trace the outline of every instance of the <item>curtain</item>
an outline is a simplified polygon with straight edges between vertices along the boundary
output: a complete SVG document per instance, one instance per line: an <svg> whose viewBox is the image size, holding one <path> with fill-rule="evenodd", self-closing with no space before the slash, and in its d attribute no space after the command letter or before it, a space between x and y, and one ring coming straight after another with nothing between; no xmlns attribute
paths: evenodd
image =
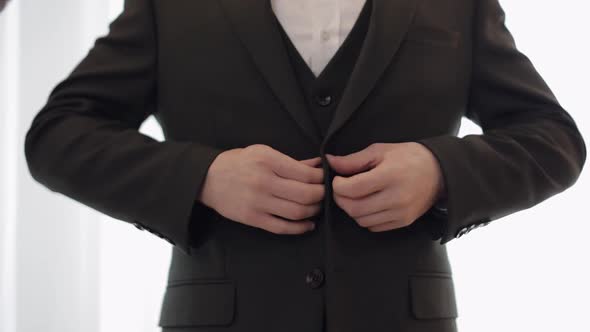
<svg viewBox="0 0 590 332"><path fill-rule="evenodd" d="M123 1L67 0L42 1L24 0L12 0L0 17L0 180L0 313L0 332L67 332L158 331L157 322L171 251L168 243L145 232L138 232L135 227L103 215L63 195L54 193L36 183L29 175L24 158L24 136L34 115L44 104L52 88L71 71L91 47L95 39L108 32L108 24L122 9ZM162 131L151 116L139 129L144 133L162 141Z"/></svg>

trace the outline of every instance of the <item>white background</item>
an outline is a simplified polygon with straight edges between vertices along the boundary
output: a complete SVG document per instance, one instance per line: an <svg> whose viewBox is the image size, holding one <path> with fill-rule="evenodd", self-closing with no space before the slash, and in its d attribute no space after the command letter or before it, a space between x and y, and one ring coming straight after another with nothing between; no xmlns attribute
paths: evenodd
<svg viewBox="0 0 590 332"><path fill-rule="evenodd" d="M27 170L23 152L24 136L33 116L45 102L50 91L86 53L96 37L106 33L108 23L122 8L122 0L57 0L49 1L13 0L0 18L0 332L70 332L155 331L170 257L170 244L146 232L140 232L129 224L106 217L62 195L51 192L32 180ZM572 188L530 209L518 212L491 223L447 244L451 258L459 307L459 327L462 332L590 331L590 321L586 318L590 307L589 220L586 212L590 187L586 170ZM507 25L515 37L519 49L528 56L566 109L575 119L587 142L590 123L590 104L587 80L590 76L588 36L590 25L587 2L570 0L556 1L523 0L501 3L507 14ZM152 117L142 125L141 131L161 140L162 132ZM466 119L461 129L461 136L482 131Z"/></svg>

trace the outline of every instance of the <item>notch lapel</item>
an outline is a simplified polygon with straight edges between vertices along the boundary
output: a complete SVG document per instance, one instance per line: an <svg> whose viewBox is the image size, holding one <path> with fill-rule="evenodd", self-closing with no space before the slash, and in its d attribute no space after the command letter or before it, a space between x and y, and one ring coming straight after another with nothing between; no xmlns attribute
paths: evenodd
<svg viewBox="0 0 590 332"><path fill-rule="evenodd" d="M256 65L274 93L284 107L307 136L318 147L321 143L321 137L308 111L304 97L296 80L295 74L291 65L279 31L278 22L274 19L270 0L220 0L221 6L239 38L247 49Z"/></svg>
<svg viewBox="0 0 590 332"><path fill-rule="evenodd" d="M322 153L325 145L338 129L340 129L366 98L398 49L413 18L418 5L422 0L372 0L371 17L366 37L354 67L323 141L307 109L304 97L298 85L279 31L273 16L270 0L220 0L221 6L235 31L246 47L256 65L274 93L288 112L313 143L321 146Z"/></svg>
<svg viewBox="0 0 590 332"><path fill-rule="evenodd" d="M417 6L423 0L373 0L371 17L366 37L348 82L343 92L341 100L334 114L321 148L322 152L325 145L335 132L340 129L343 125L358 108L370 92L398 49L414 16Z"/></svg>

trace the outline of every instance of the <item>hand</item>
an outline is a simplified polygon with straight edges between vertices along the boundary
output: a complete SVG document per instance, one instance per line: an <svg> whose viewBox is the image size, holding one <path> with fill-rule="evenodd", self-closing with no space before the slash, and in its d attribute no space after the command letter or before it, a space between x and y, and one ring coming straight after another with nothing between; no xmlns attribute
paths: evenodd
<svg viewBox="0 0 590 332"><path fill-rule="evenodd" d="M224 151L217 156L209 168L199 200L231 220L279 234L299 234L312 230L315 225L313 221L301 220L315 215L319 212L324 195L323 168L317 166L321 161L320 157L298 161L266 145L255 144L247 147ZM279 217L290 219L286 220Z"/></svg>
<svg viewBox="0 0 590 332"><path fill-rule="evenodd" d="M374 232L385 231L408 226L428 210L444 192L444 183L440 167L436 158L425 146L415 142L405 142L403 143L375 143L360 151L344 156L335 156L327 154L328 161L332 169L339 174L351 175L347 177L335 176L332 184L335 203L360 225Z"/></svg>

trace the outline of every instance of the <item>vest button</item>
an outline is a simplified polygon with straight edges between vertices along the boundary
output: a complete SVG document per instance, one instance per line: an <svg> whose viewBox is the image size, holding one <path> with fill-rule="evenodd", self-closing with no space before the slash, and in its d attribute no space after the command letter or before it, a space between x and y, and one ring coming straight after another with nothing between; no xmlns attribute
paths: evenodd
<svg viewBox="0 0 590 332"><path fill-rule="evenodd" d="M312 288L318 288L323 284L324 280L324 274L321 269L318 268L314 268L314 269L307 273L305 281Z"/></svg>
<svg viewBox="0 0 590 332"><path fill-rule="evenodd" d="M325 107L331 104L332 100L332 96L328 95L318 95L317 97L316 95L316 100L317 104L323 107Z"/></svg>

